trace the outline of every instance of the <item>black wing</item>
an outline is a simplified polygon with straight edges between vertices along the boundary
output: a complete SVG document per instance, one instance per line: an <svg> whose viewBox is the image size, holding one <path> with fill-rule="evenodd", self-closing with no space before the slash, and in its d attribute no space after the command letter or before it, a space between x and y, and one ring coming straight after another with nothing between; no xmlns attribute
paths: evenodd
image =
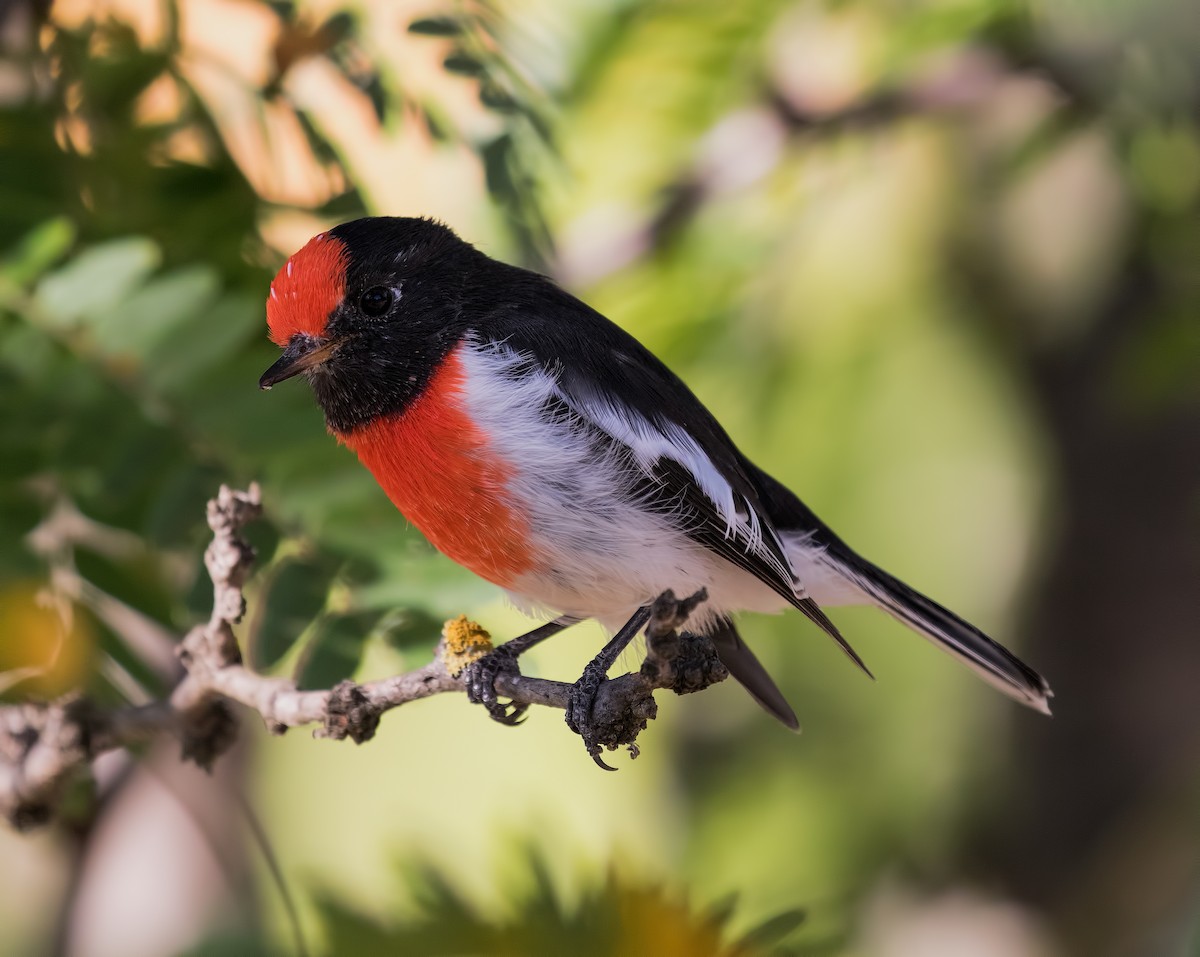
<svg viewBox="0 0 1200 957"><path fill-rule="evenodd" d="M556 379L562 403L621 454L628 454L644 506L668 515L687 536L759 579L822 628L863 671L871 673L816 603L805 595L740 453L726 432L682 380L628 333L542 276L496 262L497 275L476 294L483 300L490 290L505 289L504 302L473 302L486 316L487 333L520 354L527 355ZM682 455L653 454L665 448L684 450Z"/></svg>

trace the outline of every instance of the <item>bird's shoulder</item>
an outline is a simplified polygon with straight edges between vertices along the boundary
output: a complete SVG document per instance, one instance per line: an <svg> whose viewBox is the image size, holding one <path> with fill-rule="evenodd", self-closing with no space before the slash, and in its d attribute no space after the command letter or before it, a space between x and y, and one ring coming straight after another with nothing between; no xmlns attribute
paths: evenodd
<svg viewBox="0 0 1200 957"><path fill-rule="evenodd" d="M474 304L476 337L530 359L536 368L553 378L562 394L572 405L604 418L621 415L639 418L659 429L680 429L696 442L737 485L749 484L733 440L682 379L631 334L544 275L496 262L503 271Z"/></svg>

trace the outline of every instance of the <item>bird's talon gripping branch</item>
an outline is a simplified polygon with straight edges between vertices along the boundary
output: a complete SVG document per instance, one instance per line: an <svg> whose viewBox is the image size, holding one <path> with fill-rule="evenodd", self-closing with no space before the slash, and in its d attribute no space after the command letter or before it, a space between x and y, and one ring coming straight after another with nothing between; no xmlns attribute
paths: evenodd
<svg viewBox="0 0 1200 957"><path fill-rule="evenodd" d="M679 630L699 605L707 599L707 590L701 589L686 599L676 599L670 591L659 596L651 607L651 617L646 629L647 655L641 670L641 675L659 686L664 686L681 695L699 691L728 677L729 671L722 661L712 640L707 636Z"/></svg>
<svg viewBox="0 0 1200 957"><path fill-rule="evenodd" d="M687 598L677 599L671 590L664 591L651 604L640 609L586 667L580 678L569 688L565 719L568 726L583 739L587 751L597 765L606 770L616 770L601 759L602 750L628 746L633 757L637 757L636 736L657 713L652 690L668 686L678 693L698 690L727 676L728 672L721 663L711 641L707 637L678 632L700 604L707 600L707 591L701 589ZM647 658L638 675L637 689L620 710L596 708L609 669L629 643L644 626L647 643Z"/></svg>
<svg viewBox="0 0 1200 957"><path fill-rule="evenodd" d="M706 588L701 588L693 594L683 599L677 599L673 591L668 590L659 595L651 604L649 621L646 628L646 637L652 643L675 636L677 631L688 619L698 606L709 599Z"/></svg>
<svg viewBox="0 0 1200 957"><path fill-rule="evenodd" d="M486 653L476 655L464 666L449 672L454 676L461 676L470 702L484 705L491 717L500 723L510 726L521 724L530 704L514 702L504 705L499 702L495 687L496 678L502 674L519 677L518 657L535 645L575 623L577 619L564 616L547 623L492 650L489 637ZM447 646L452 642L451 626L464 622L488 636L480 627L463 616L454 622L448 622L443 633Z"/></svg>
<svg viewBox="0 0 1200 957"><path fill-rule="evenodd" d="M493 720L508 726L515 726L523 722L529 704L522 703L501 703L495 690L495 681L500 674L519 675L517 656L507 645L503 645L467 664L462 672L468 700L484 706Z"/></svg>
<svg viewBox="0 0 1200 957"><path fill-rule="evenodd" d="M500 673L519 674L516 653L507 645L495 648L487 631L464 615L446 622L443 628L443 662L451 677L462 677L469 701L483 705L494 720L511 727L521 723L528 705L501 704L495 690L495 680Z"/></svg>
<svg viewBox="0 0 1200 957"><path fill-rule="evenodd" d="M568 727L582 738L587 751L599 768L610 771L617 770L602 760L599 730L593 716L594 705L601 685L605 679L609 664L603 661L601 656L589 663L580 678L571 686L565 716Z"/></svg>

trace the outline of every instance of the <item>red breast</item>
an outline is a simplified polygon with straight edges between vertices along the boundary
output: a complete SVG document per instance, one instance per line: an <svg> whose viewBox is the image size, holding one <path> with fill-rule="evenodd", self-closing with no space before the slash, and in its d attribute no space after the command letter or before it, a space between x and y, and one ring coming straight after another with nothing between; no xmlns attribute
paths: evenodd
<svg viewBox="0 0 1200 957"><path fill-rule="evenodd" d="M398 509L444 554L484 578L506 588L534 565L528 549L528 524L508 500L507 489L514 468L491 451L487 436L474 424L464 403L465 371L458 347L443 360L419 397L401 413L380 416L338 439L356 452Z"/></svg>

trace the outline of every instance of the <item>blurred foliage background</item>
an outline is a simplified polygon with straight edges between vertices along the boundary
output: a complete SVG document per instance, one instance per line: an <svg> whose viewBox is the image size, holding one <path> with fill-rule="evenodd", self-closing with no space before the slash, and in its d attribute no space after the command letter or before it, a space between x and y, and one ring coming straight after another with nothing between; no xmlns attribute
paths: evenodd
<svg viewBox="0 0 1200 957"><path fill-rule="evenodd" d="M475 0L258 2L254 0L7 0L0 8L0 676L7 700L84 690L108 703L149 700L174 681L173 638L206 612L203 503L220 482L262 481L270 517L254 531L262 562L242 638L253 663L315 685L394 672L426 661L442 619L465 611L504 637L525 624L490 588L429 550L346 452L335 446L302 385L259 394L256 377L273 359L261 307L273 270L316 230L365 213L438 216L489 253L547 271L644 341L683 375L753 458L793 487L855 546L1015 647L1050 679L1059 697L1053 721L1017 708L883 616L862 609L835 613L880 679L867 683L797 615L746 618L743 631L801 712L805 735L785 734L733 686L663 703L637 762L604 776L550 711L512 732L457 699L425 701L387 716L380 735L361 750L293 734L272 740L253 725L211 778L180 765L173 746L106 758L65 822L33 835L0 834L0 955L518 954L1200 955L1200 263L1200 18L1190 0ZM537 673L571 679L601 641L591 630L553 641L525 659Z"/></svg>

